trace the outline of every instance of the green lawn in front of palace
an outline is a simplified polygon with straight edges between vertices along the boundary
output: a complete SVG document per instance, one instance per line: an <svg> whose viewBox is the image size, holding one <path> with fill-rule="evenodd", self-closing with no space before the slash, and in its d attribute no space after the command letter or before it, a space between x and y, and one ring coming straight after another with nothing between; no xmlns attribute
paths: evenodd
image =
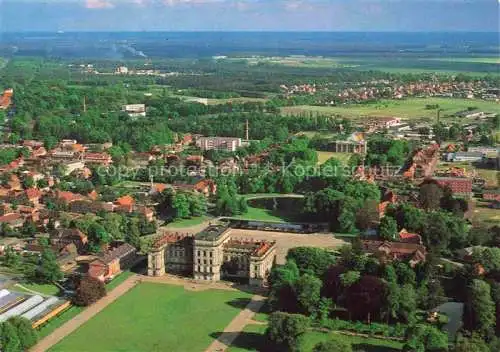
<svg viewBox="0 0 500 352"><path fill-rule="evenodd" d="M51 349L52 352L76 352L91 351L95 352L120 351L140 352L167 351L171 352L204 351L216 338L249 301L251 296L249 293L221 290L189 291L180 286L175 286L162 284L142 283L132 289L107 307L101 312Z"/></svg>

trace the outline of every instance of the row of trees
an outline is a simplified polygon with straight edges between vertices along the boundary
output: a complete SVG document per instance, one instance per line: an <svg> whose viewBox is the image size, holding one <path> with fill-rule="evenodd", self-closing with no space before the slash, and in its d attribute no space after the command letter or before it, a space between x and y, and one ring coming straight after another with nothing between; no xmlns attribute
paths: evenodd
<svg viewBox="0 0 500 352"><path fill-rule="evenodd" d="M3 352L19 352L26 351L36 344L38 338L35 331L32 328L31 322L27 319L19 316L15 316L0 324L0 344Z"/></svg>

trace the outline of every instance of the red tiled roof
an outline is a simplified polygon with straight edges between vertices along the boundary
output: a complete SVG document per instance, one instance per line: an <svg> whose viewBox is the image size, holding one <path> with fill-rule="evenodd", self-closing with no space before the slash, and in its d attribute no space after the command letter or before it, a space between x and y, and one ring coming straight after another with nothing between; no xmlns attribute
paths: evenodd
<svg viewBox="0 0 500 352"><path fill-rule="evenodd" d="M194 238L191 234L175 232L176 233L169 232L165 232L164 234L154 240L152 247L157 249L161 248L164 245L171 243L175 243L183 240L187 238Z"/></svg>
<svg viewBox="0 0 500 352"><path fill-rule="evenodd" d="M133 197L129 195L126 195L119 198L115 201L116 204L122 206L130 206L136 203Z"/></svg>
<svg viewBox="0 0 500 352"><path fill-rule="evenodd" d="M415 233L409 233L407 230L403 229L399 232L399 237L401 241L401 242L412 243L421 244L422 240L420 235Z"/></svg>
<svg viewBox="0 0 500 352"><path fill-rule="evenodd" d="M88 275L94 278L98 278L97 279L105 275L106 273L106 268L102 266L92 265L89 267L88 274Z"/></svg>
<svg viewBox="0 0 500 352"><path fill-rule="evenodd" d="M57 199L62 200L68 203L78 200L81 200L83 197L81 195L77 194L67 191L57 191L56 195Z"/></svg>
<svg viewBox="0 0 500 352"><path fill-rule="evenodd" d="M25 190L25 193L28 199L39 198L42 194L43 193L39 190L35 188L30 188Z"/></svg>
<svg viewBox="0 0 500 352"><path fill-rule="evenodd" d="M21 214L17 213L11 213L3 216L0 216L0 223L11 222L17 220L22 219L22 218Z"/></svg>

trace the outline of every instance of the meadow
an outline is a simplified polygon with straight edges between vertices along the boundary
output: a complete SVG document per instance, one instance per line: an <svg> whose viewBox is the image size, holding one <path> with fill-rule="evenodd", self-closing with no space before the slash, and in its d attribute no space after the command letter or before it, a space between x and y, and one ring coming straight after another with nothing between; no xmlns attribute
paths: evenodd
<svg viewBox="0 0 500 352"><path fill-rule="evenodd" d="M395 116L407 119L434 119L438 116L435 109L427 109L426 105L438 105L441 110L441 116L445 118L468 108L476 108L485 112L493 112L500 113L500 104L492 101L458 99L454 98L411 98L402 100L382 100L375 103L337 106L295 106L285 107L281 110L286 114L314 113L321 114L337 114L347 118L378 117Z"/></svg>
<svg viewBox="0 0 500 352"><path fill-rule="evenodd" d="M132 351L136 352L145 351L168 351L172 352L201 351L207 348L210 344L226 326L240 311L250 299L250 294L236 291L214 290L209 290L198 292L185 290L183 287L160 284L143 283L135 287L110 305L92 319L51 349L52 352L107 351Z"/></svg>

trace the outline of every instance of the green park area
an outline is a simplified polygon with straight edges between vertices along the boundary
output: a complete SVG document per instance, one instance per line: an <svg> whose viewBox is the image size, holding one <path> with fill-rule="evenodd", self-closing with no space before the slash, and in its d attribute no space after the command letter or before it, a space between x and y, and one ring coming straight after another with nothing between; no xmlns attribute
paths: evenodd
<svg viewBox="0 0 500 352"><path fill-rule="evenodd" d="M406 119L434 119L438 116L436 109L428 109L429 106L438 105L441 112L441 117L451 116L458 112L466 110L469 108L476 108L485 112L492 112L500 113L500 105L494 101L472 100L449 98L411 98L397 101L395 100L381 100L375 103L339 106L312 106L306 105L285 107L281 110L287 114L313 113L322 114L337 114L349 118L376 117L396 116Z"/></svg>
<svg viewBox="0 0 500 352"><path fill-rule="evenodd" d="M185 290L183 287L160 284L143 283L137 286L106 308L92 319L51 349L50 351L92 351L96 352L101 351L168 351L172 352L203 351L209 346L248 302L251 294L236 291L214 290L209 290L198 292Z"/></svg>
<svg viewBox="0 0 500 352"><path fill-rule="evenodd" d="M302 338L300 345L300 352L311 352L316 344L326 341L332 338L345 340L347 342L351 343L354 349L367 352L393 352L401 350L402 343L390 340L346 335L334 332L308 331ZM227 351L230 352L256 352L264 350L266 343L265 334L266 328L266 324L251 324L246 326Z"/></svg>

